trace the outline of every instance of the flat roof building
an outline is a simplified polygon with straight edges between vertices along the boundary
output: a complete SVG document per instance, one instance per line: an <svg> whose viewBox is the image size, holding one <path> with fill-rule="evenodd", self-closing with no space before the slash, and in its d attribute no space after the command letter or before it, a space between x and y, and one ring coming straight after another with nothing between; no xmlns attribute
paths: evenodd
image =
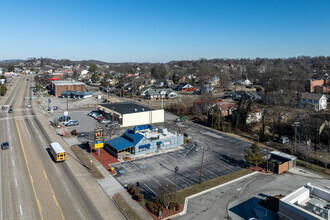
<svg viewBox="0 0 330 220"><path fill-rule="evenodd" d="M65 91L73 91L86 92L86 84L81 82L65 81L53 81L51 84L51 89L53 94L57 97L61 96L61 93Z"/></svg>
<svg viewBox="0 0 330 220"><path fill-rule="evenodd" d="M330 190L323 187L314 185L307 183L306 185L299 188L288 195L279 200L279 210L278 214L280 219L287 220L295 219L304 220L319 220L323 219L330 220Z"/></svg>
<svg viewBox="0 0 330 220"><path fill-rule="evenodd" d="M148 107L142 106L132 102L120 102L122 103L102 104L98 106L98 110L103 111L106 116L110 119L114 117L117 122L123 127L140 125L156 123L160 123L164 122L164 109L153 109Z"/></svg>

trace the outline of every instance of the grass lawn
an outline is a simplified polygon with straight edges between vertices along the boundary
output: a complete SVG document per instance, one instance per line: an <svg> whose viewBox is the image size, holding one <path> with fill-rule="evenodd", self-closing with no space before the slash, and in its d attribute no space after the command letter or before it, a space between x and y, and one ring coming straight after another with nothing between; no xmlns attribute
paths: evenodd
<svg viewBox="0 0 330 220"><path fill-rule="evenodd" d="M323 176L327 178L330 178L330 170L328 170L328 173L326 173L324 172L325 168L323 166L319 166L314 164L308 163L307 164L308 167L305 166L305 162L303 160L298 159L297 158L296 165L301 167L309 171Z"/></svg>
<svg viewBox="0 0 330 220"><path fill-rule="evenodd" d="M177 202L183 207L184 203L185 198L194 194L198 193L216 186L230 181L238 178L253 172L251 171L246 169L242 169L233 173L210 180L200 183L202 184L197 184L181 190L177 191L176 195L177 199ZM148 201L144 199L144 201L139 204L144 207Z"/></svg>
<svg viewBox="0 0 330 220"><path fill-rule="evenodd" d="M92 164L92 168L90 161L85 153L81 148L76 145L72 145L71 148L71 149L75 154L83 165L94 177L94 178L99 179L103 179L104 177L101 173L95 166L96 165Z"/></svg>
<svg viewBox="0 0 330 220"><path fill-rule="evenodd" d="M129 220L137 220L141 219L139 217L134 210L130 207L122 196L118 193L116 193L112 198L116 204L120 209L126 216Z"/></svg>

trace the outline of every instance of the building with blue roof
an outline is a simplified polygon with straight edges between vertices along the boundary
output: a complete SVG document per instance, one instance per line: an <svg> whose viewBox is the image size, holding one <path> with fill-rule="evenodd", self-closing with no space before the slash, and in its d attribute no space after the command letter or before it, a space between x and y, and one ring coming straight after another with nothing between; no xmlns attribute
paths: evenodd
<svg viewBox="0 0 330 220"><path fill-rule="evenodd" d="M168 132L166 128L152 130L152 125L144 125L142 126L137 126L132 129L127 129L120 137L105 141L105 148L109 153L117 158L122 158L122 156L127 154L127 153L135 155L146 153L156 152L158 150L163 150L168 149L182 145L184 143L184 139L182 135L180 135Z"/></svg>

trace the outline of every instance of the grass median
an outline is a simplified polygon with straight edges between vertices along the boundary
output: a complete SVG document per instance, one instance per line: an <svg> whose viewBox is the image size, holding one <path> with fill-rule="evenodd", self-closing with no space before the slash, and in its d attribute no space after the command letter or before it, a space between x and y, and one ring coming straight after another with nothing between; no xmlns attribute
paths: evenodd
<svg viewBox="0 0 330 220"><path fill-rule="evenodd" d="M90 159L88 158L86 154L81 148L76 145L72 145L71 148L71 149L75 154L78 158L84 167L93 175L95 179L103 179L104 177L101 173L96 167L95 165L90 163Z"/></svg>
<svg viewBox="0 0 330 220"><path fill-rule="evenodd" d="M305 166L305 162L303 160L297 159L296 161L296 165L311 172L318 174L325 177L330 178L330 174L329 170L328 173L324 172L325 169L324 166L319 166L311 163L307 163L307 167Z"/></svg>
<svg viewBox="0 0 330 220"><path fill-rule="evenodd" d="M125 215L129 220L140 220L139 216L137 214L128 204L122 196L118 193L116 193L112 198L113 200L119 208Z"/></svg>

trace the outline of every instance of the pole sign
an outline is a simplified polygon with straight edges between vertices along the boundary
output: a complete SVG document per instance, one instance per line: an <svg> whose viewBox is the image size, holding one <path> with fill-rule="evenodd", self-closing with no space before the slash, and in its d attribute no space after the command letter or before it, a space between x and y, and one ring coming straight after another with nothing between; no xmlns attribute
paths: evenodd
<svg viewBox="0 0 330 220"><path fill-rule="evenodd" d="M95 129L94 131L94 135L95 149L102 148L103 148L103 129Z"/></svg>

